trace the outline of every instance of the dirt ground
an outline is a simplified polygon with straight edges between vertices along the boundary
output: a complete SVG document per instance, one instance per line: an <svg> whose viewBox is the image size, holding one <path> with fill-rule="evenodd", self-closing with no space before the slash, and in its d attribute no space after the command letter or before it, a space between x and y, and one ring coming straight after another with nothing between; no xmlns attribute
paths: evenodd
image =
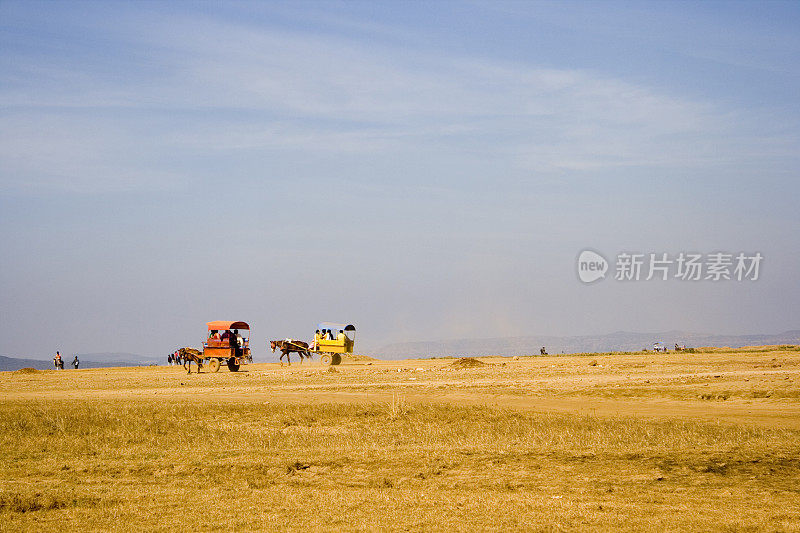
<svg viewBox="0 0 800 533"><path fill-rule="evenodd" d="M504 357L479 358L486 366L460 369L457 359L438 359L356 362L329 368L318 363L283 365L264 363L245 366L235 374L224 368L217 373L186 374L181 367L135 367L24 374L0 372L0 400L52 399L57 400L125 399L134 398L193 399L224 402L278 401L285 402L365 402L386 401L399 396L410 402L441 402L462 405L479 405L542 412L571 412L604 416L634 416L690 419L800 430L800 351L777 351L760 353L613 355L508 358Z"/></svg>
<svg viewBox="0 0 800 533"><path fill-rule="evenodd" d="M117 368L0 374L0 530L130 530L249 530L593 530L800 531L800 350L766 350L743 352L479 358L483 365L449 359L347 362L339 366L254 364L235 372L188 374L180 367Z"/></svg>

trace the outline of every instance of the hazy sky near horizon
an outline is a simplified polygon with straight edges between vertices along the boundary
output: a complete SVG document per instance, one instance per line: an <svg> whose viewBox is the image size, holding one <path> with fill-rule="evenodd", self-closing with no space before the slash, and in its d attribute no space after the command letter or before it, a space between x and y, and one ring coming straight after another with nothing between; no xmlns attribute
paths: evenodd
<svg viewBox="0 0 800 533"><path fill-rule="evenodd" d="M48 357L53 353L117 351L156 355L203 341L206 320L249 320L259 358L267 338L308 337L319 320L350 322L358 328L357 347L367 350L389 342L449 338L681 330L729 334L768 333L800 328L800 3L790 2L32 2L1 1L0 6L0 239L0 355ZM612 259L620 252L760 252L764 258L758 282L614 281L583 285L576 276L576 256L589 247Z"/></svg>

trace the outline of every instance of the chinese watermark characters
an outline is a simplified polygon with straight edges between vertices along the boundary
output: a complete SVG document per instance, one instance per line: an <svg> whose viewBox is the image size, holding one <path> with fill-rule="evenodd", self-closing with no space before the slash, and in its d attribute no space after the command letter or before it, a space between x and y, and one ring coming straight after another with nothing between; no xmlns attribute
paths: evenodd
<svg viewBox="0 0 800 533"><path fill-rule="evenodd" d="M613 270L615 281L666 281L672 279L684 281L758 281L763 257L760 252L750 253L741 252L737 253L716 252L707 254L683 252L673 255L666 253L636 253L622 252L617 255ZM584 250L578 257L578 278L585 283L591 283L604 278L610 263L600 254L592 250Z"/></svg>

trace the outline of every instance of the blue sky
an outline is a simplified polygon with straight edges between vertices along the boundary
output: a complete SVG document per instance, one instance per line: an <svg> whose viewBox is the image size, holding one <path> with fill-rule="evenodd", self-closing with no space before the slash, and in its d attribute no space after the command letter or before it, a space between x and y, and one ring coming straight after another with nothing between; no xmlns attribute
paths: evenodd
<svg viewBox="0 0 800 533"><path fill-rule="evenodd" d="M294 2L278 3L10 2L0 2L0 320L5 328L35 325L36 333L0 339L0 355L46 357L52 352L127 351L153 355L200 342L207 319L250 320L255 340L307 335L319 320L354 322L364 349L404 340L537 334L578 335L622 330L659 331L674 329L719 333L776 332L800 327L798 172L800 168L800 6L792 2L577 2ZM613 256L620 252L761 252L766 258L757 283L615 282L581 285L575 275L575 257L585 247Z"/></svg>

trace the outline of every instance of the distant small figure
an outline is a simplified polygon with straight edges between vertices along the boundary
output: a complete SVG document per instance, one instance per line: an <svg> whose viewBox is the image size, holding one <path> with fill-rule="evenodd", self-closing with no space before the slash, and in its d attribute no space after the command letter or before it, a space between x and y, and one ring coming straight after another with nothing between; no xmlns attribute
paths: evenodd
<svg viewBox="0 0 800 533"><path fill-rule="evenodd" d="M58 350L53 360L55 369L59 370L63 370L64 368L64 363L59 351Z"/></svg>
<svg viewBox="0 0 800 533"><path fill-rule="evenodd" d="M79 367L80 362L77 354L76 354L71 364L72 364L73 368L77 370Z"/></svg>
<svg viewBox="0 0 800 533"><path fill-rule="evenodd" d="M545 347L543 345L540 350L540 355L548 355Z"/></svg>

